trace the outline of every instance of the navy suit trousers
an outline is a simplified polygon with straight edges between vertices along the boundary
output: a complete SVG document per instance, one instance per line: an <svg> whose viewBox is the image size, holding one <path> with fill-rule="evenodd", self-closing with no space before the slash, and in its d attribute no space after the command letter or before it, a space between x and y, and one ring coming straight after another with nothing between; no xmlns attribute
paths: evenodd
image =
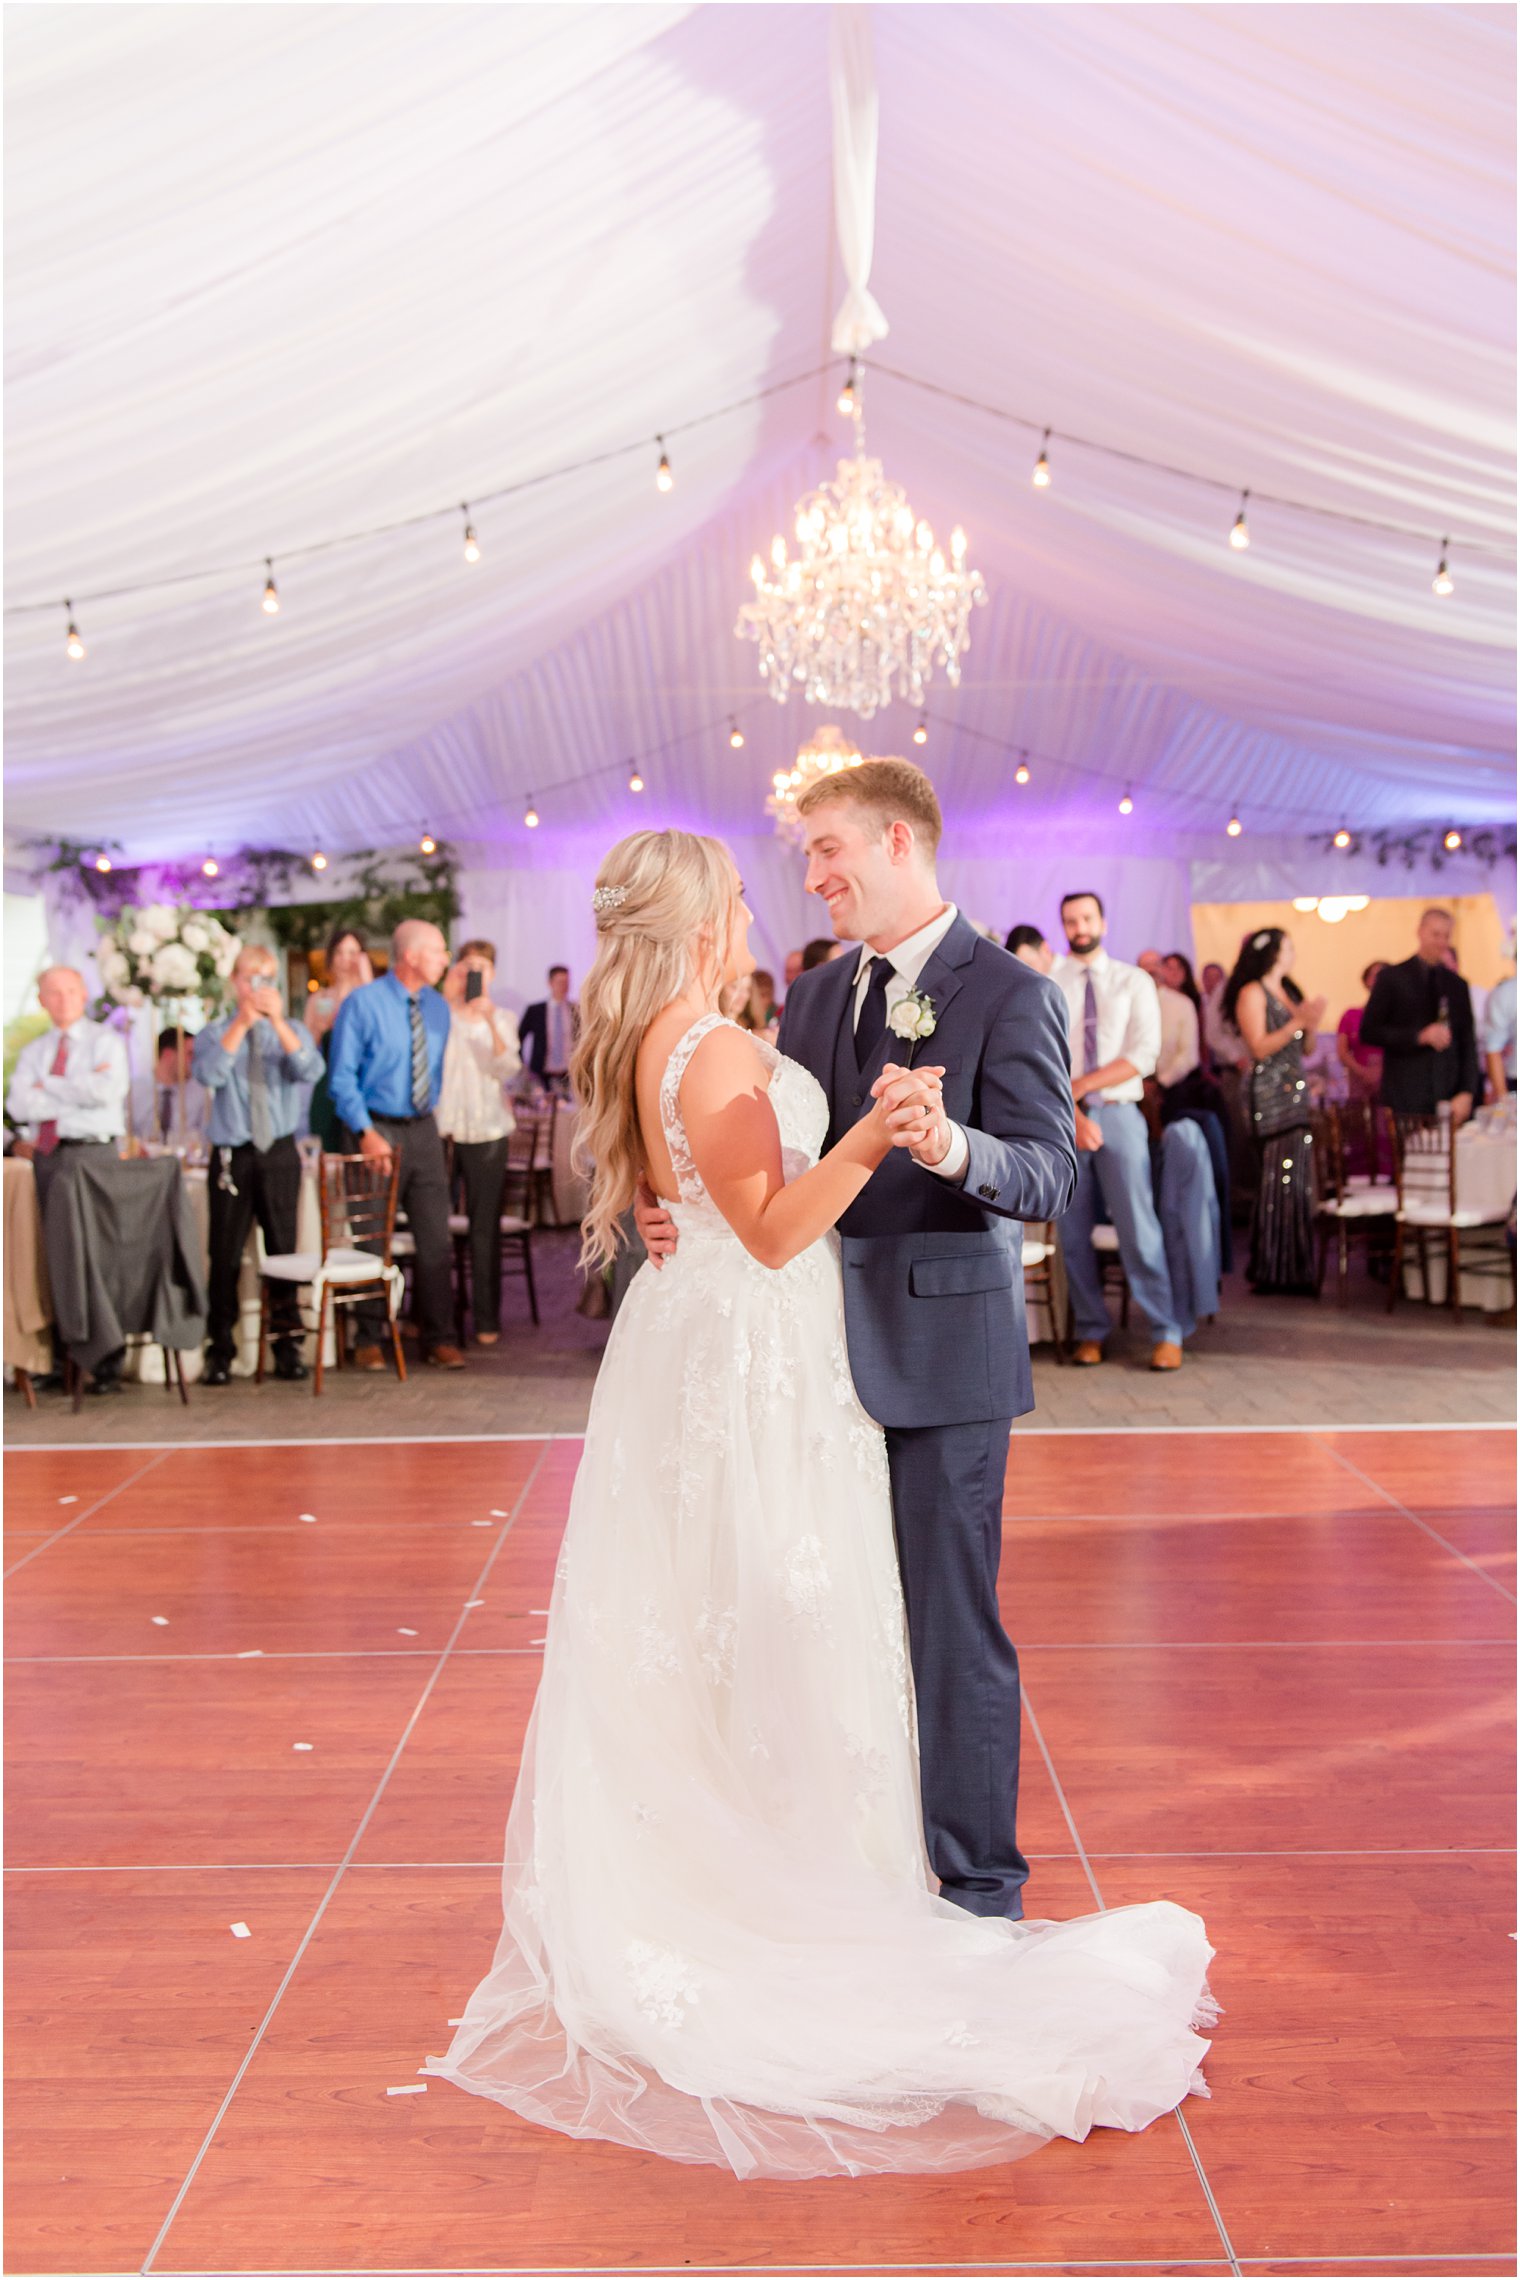
<svg viewBox="0 0 1520 2280"><path fill-rule="evenodd" d="M942 1427L886 1429L898 1553L906 1603L917 1704L923 1814L928 1855L945 1897L976 1915L1019 1918L1029 1867L1015 1839L1020 1742L1020 1693L1017 1654L1002 1625L996 1596L1011 1418Z"/></svg>

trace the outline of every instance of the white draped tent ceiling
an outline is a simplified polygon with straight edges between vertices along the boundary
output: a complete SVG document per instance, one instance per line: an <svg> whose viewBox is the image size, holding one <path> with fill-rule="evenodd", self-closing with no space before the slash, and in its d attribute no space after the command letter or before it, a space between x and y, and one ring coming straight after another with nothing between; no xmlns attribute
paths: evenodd
<svg viewBox="0 0 1520 2280"><path fill-rule="evenodd" d="M655 818L754 833L771 777L820 715L760 697L754 649L733 635L749 562L846 446L827 331L844 286L832 240L827 8L812 5L9 6L7 10L7 649L10 837L110 838L137 860L265 845L373 848L434 830L478 865L521 860L529 793L543 819L532 860ZM866 378L869 445L942 535L962 520L989 589L959 691L936 679L925 759L959 828L1058 834L1105 819L1131 786L1137 844L1210 843L1236 811L1248 836L1508 819L1514 811L1511 8L1378 5L882 5L873 9L881 154L873 289L891 325ZM901 705L856 730L866 749L909 751L914 714ZM1249 552L1225 544L1241 487L1251 490ZM89 656L65 658L63 596L72 599ZM1029 471L1047 425L1054 483L1036 492ZM666 436L676 487L656 491L657 433ZM1447 533L1455 593L1430 590ZM1012 747L1030 748L1032 783L1014 789ZM462 559L466 499L484 558ZM283 607L260 613L267 555Z"/></svg>

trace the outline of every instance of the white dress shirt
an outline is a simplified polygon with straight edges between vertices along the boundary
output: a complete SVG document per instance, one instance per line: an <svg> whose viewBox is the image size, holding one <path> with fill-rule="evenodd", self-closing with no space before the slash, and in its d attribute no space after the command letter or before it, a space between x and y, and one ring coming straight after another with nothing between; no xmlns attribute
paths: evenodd
<svg viewBox="0 0 1520 2280"><path fill-rule="evenodd" d="M1212 991L1205 994L1203 1002L1203 1039L1217 1068L1232 1068L1249 1067L1252 1058L1238 1030L1224 1018L1222 1004L1226 983L1222 982Z"/></svg>
<svg viewBox="0 0 1520 2280"><path fill-rule="evenodd" d="M116 1031L83 1017L64 1031L54 1028L23 1046L13 1073L6 1104L9 1114L33 1141L42 1123L56 1120L59 1139L111 1141L124 1135L129 1073L125 1042ZM64 1073L53 1075L61 1038L68 1043Z"/></svg>
<svg viewBox="0 0 1520 2280"><path fill-rule="evenodd" d="M560 1001L551 994L546 1002L544 1074L562 1075L568 1072L575 1042L574 1026L576 1007L568 998Z"/></svg>
<svg viewBox="0 0 1520 2280"><path fill-rule="evenodd" d="M471 1018L454 1011L446 1051L436 1117L439 1133L469 1145L508 1137L515 1129L515 1119L506 1102L503 1086L521 1067L517 1022L510 1011L497 1007L493 1014L504 1043L498 1047L490 1018Z"/></svg>
<svg viewBox="0 0 1520 2280"><path fill-rule="evenodd" d="M1161 1047L1161 1014L1157 987L1144 969L1115 960L1101 947L1086 963L1070 955L1057 961L1050 977L1061 990L1068 1007L1073 1077L1087 1074L1084 1046L1085 991L1089 976L1093 984L1097 1009L1097 1051L1094 1068L1122 1058L1133 1064L1137 1075L1084 1098L1113 1103L1139 1103L1143 1097L1143 1079L1155 1071Z"/></svg>
<svg viewBox="0 0 1520 2280"><path fill-rule="evenodd" d="M1165 985L1158 985L1161 1031L1161 1041L1155 1072L1157 1082L1164 1088L1174 1085L1198 1069L1201 1059L1198 1012L1186 995Z"/></svg>
<svg viewBox="0 0 1520 2280"><path fill-rule="evenodd" d="M933 920L887 953L894 968L886 987L889 1059L906 1059L909 1041L894 1039L889 1026L892 1010L917 987L920 975L959 914L952 902ZM951 1137L947 1154L935 1165L922 1167L947 1180L960 1180L969 1158L969 1147L962 1128L947 1118ZM861 946L854 987L852 1027L857 1026L869 983L870 967L875 954L867 944ZM933 1035L915 1044L914 1056L933 1066L935 1060Z"/></svg>

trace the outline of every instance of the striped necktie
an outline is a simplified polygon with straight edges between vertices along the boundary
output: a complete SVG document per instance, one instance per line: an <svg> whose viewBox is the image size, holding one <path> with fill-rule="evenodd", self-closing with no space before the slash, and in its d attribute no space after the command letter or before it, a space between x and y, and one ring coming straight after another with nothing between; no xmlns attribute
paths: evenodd
<svg viewBox="0 0 1520 2280"><path fill-rule="evenodd" d="M409 999L411 1036L411 1094L413 1111L418 1115L427 1114L431 1103L431 1075L426 1031L419 999L415 995Z"/></svg>
<svg viewBox="0 0 1520 2280"><path fill-rule="evenodd" d="M1098 1007L1092 976L1088 974L1085 981L1083 1025L1083 1070L1078 1074L1085 1074L1098 1066Z"/></svg>

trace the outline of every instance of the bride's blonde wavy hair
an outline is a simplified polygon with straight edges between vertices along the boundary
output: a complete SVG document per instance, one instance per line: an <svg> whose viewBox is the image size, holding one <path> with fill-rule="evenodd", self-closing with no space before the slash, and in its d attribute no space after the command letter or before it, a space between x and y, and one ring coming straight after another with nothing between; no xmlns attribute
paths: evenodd
<svg viewBox="0 0 1520 2280"><path fill-rule="evenodd" d="M582 1225L581 1266L595 1270L614 1258L624 1239L618 1221L632 1203L644 1160L635 1088L635 1063L644 1034L659 1012L693 983L701 958L723 957L739 893L732 856L717 839L673 829L638 831L618 843L605 858L596 877L598 950L581 994L580 1032L571 1060L571 1083L581 1107L575 1154L590 1180L590 1200Z"/></svg>

